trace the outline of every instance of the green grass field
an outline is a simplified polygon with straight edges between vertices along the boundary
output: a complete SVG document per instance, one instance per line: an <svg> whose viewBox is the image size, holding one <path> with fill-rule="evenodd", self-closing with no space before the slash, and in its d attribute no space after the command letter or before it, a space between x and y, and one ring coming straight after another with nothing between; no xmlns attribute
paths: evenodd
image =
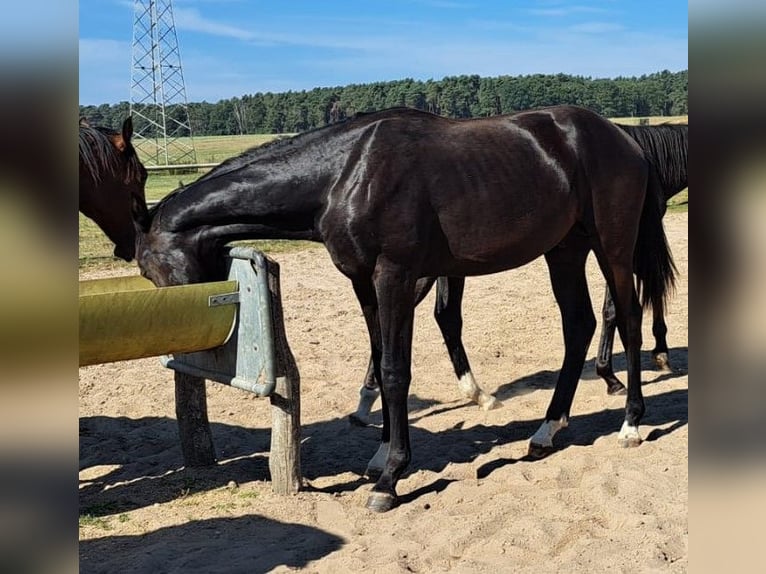
<svg viewBox="0 0 766 574"><path fill-rule="evenodd" d="M111 242L92 221L79 214L79 266L81 270L94 268L105 269L133 268L136 263L126 263L112 256L113 246ZM274 135L246 135L242 136L206 136L193 138L198 163L218 163L237 155L255 146L261 145L280 136ZM180 186L191 183L203 174L205 169L189 173L169 174L161 172L150 172L146 187L146 196L148 201L158 200ZM317 244L301 241L257 241L247 243L266 253L275 253L304 248ZM669 205L669 211L684 211L688 209L688 189L672 199ZM648 118L650 125L666 122L675 123L688 123L688 116ZM634 124L640 123L641 118L615 118L619 123Z"/></svg>
<svg viewBox="0 0 766 574"><path fill-rule="evenodd" d="M229 158L237 155L253 147L259 146L281 136L276 134L253 134L251 135L213 136L202 136L194 137L193 141L197 163L219 163ZM183 146L189 146L189 138L179 138L179 144ZM143 162L146 158L139 149L139 155Z"/></svg>

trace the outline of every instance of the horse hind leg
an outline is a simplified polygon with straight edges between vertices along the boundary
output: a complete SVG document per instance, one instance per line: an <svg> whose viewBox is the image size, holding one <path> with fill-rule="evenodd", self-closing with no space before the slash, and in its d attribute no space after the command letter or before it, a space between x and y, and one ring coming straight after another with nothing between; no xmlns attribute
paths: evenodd
<svg viewBox="0 0 766 574"><path fill-rule="evenodd" d="M439 277L437 281L437 290L434 315L443 337L456 375L458 379L458 386L463 396L480 406L484 411L499 407L502 403L482 389L475 381L462 340L462 300L464 291L465 279L461 277Z"/></svg>
<svg viewBox="0 0 766 574"><path fill-rule="evenodd" d="M370 358L364 381L359 391L359 400L356 411L349 415L349 421L352 425L362 427L374 426L370 414L373 406L380 395L379 385L375 377L374 367L372 358Z"/></svg>
<svg viewBox="0 0 766 574"><path fill-rule="evenodd" d="M603 270L611 291L614 295L617 326L627 357L628 380L625 419L618 436L619 445L625 447L634 447L640 445L642 441L638 428L645 411L645 406L641 385L640 352L642 339L641 332L642 309L634 287L632 263L614 264Z"/></svg>
<svg viewBox="0 0 766 574"><path fill-rule="evenodd" d="M669 356L669 352L666 337L668 329L664 319L664 308L656 304L653 307L653 319L652 332L655 339L655 346L652 352L652 357L655 367L659 370L670 372L674 372L670 363Z"/></svg>
<svg viewBox="0 0 766 574"><path fill-rule="evenodd" d="M610 292L607 286L604 300L602 333L600 338L598 352L596 360L596 373L605 380L607 387L607 394L612 395L621 395L626 393L626 389L622 382L614 375L612 357L613 345L616 327L616 315L614 303ZM652 330L655 341L655 346L651 353L654 365L656 369L668 372L673 372L669 359L669 352L666 337L668 331L664 318L664 308L656 302L653 306L653 323Z"/></svg>
<svg viewBox="0 0 766 574"><path fill-rule="evenodd" d="M613 347L616 325L616 317L614 303L609 290L607 286L605 290L605 294L602 314L603 318L602 329L596 360L596 372L605 382L607 386L607 393L610 395L620 395L626 393L626 389L622 382L616 377L613 368Z"/></svg>
<svg viewBox="0 0 766 574"><path fill-rule="evenodd" d="M561 313L565 348L565 355L551 402L547 411L544 421L538 430L531 438L528 453L536 459L549 455L554 449L553 444L554 435L562 428L567 427L571 407L576 389L582 372L588 348L596 329L596 322L589 294L585 272L585 263L589 248L574 239L568 244L564 243L545 254L554 294Z"/></svg>
<svg viewBox="0 0 766 574"><path fill-rule="evenodd" d="M463 395L486 411L499 407L502 403L484 390L476 383L462 340L462 301L465 279L456 277L439 277L437 281L437 293L434 312L435 319L440 329L458 381L458 386ZM375 377L372 358L370 359L364 381L359 391L360 397L356 411L349 416L350 422L356 426L371 426L370 413L375 402L380 395L379 384ZM422 301L433 286L434 278L425 278L418 281L416 287L416 305Z"/></svg>

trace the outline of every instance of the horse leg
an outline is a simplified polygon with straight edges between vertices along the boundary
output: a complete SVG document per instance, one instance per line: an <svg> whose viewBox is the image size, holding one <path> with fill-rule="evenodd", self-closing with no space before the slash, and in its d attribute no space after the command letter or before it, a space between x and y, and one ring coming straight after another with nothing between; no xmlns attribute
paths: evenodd
<svg viewBox="0 0 766 574"><path fill-rule="evenodd" d="M597 251L597 256L603 272L614 298L617 326L627 357L628 382L625 419L618 436L618 443L624 447L634 447L640 445L642 441L638 428L641 419L645 411L645 407L641 385L640 352L642 341L641 327L642 311L634 286L632 261L609 262L607 257L601 257Z"/></svg>
<svg viewBox="0 0 766 574"><path fill-rule="evenodd" d="M353 287L361 307L367 328L370 342L371 354L369 370L373 373L373 380L380 378L381 340L378 319L378 305L374 287L370 279L353 279ZM377 479L383 471L383 466L388 453L389 434L388 413L383 400L384 405L383 412L383 422L381 443L380 447L368 464L365 474L370 478Z"/></svg>
<svg viewBox="0 0 766 574"><path fill-rule="evenodd" d="M553 438L557 431L567 426L570 410L589 346L596 328L596 322L589 295L585 271L585 262L589 251L588 246L578 238L575 237L545 254L554 294L561 313L565 348L565 355L552 399L541 427L531 438L528 452L531 457L540 458L553 451Z"/></svg>
<svg viewBox="0 0 766 574"><path fill-rule="evenodd" d="M596 368L597 374L605 380L607 387L607 394L612 395L625 394L626 390L624 385L619 380L614 373L612 361L613 353L613 347L616 325L616 314L613 300L610 292L607 286L605 293L602 315L603 315L603 321L601 334L596 361Z"/></svg>
<svg viewBox="0 0 766 574"><path fill-rule="evenodd" d="M655 346L652 352L653 361L657 369L672 372L672 368L669 359L669 352L666 337L668 329L664 319L664 307L657 305L653 305L653 321L652 332L655 339Z"/></svg>
<svg viewBox="0 0 766 574"><path fill-rule="evenodd" d="M478 386L472 373L465 349L462 342L462 314L461 310L465 279L461 277L438 277L437 282L437 292L434 312L435 318L443 336L458 382L459 388L465 397L477 404L484 410L489 410L502 405L496 398L486 392Z"/></svg>
<svg viewBox="0 0 766 574"><path fill-rule="evenodd" d="M370 359L364 381L359 392L360 398L356 411L349 416L349 420L352 425L365 427L372 425L369 415L375 402L380 394L380 386L374 372L372 357ZM431 289L436 279L432 277L426 277L418 280L416 284L416 305L422 301Z"/></svg>
<svg viewBox="0 0 766 574"><path fill-rule="evenodd" d="M368 418L374 404L380 394L379 385L375 376L375 372L372 358L370 358L365 376L364 381L359 391L360 399L356 411L349 415L349 422L354 425L363 427L372 426L372 421Z"/></svg>
<svg viewBox="0 0 766 574"><path fill-rule="evenodd" d="M407 410L407 401L411 375L411 356L415 298L415 280L412 272L383 258L379 258L374 275L375 290L378 303L378 320L380 327L381 348L380 371L381 390L384 408L388 413L388 426L384 418L384 432L381 448L388 451L382 473L373 488L366 505L368 509L378 512L388 511L397 504L396 485L402 473L410 462L411 456ZM385 432L386 425L389 432Z"/></svg>

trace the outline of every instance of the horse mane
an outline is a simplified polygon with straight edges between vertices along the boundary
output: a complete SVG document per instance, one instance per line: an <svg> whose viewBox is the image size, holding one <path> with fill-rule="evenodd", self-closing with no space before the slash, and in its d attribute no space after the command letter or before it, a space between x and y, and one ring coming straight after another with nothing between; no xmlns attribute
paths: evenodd
<svg viewBox="0 0 766 574"><path fill-rule="evenodd" d="M107 127L99 126L92 127L81 119L79 127L79 135L78 142L80 163L95 183L99 184L104 176L117 177L123 178L127 181L137 181L141 179L142 175L140 167L140 162L133 146L129 142L125 142L126 148L122 153L116 148L112 140L113 136L122 136L119 132ZM123 167L120 161L120 154L127 158L127 165Z"/></svg>
<svg viewBox="0 0 766 574"><path fill-rule="evenodd" d="M329 132L340 131L353 123L368 123L404 114L425 115L435 115L428 112L403 106L390 108L384 110L367 112L359 112L347 118L288 137L279 137L266 143L249 148L240 154L225 160L208 172L189 184L180 187L167 194L157 203L147 210L148 221L152 221L168 203L175 199L186 190L204 182L220 177L263 159L270 154L278 153L290 148L304 144L316 138L325 136Z"/></svg>
<svg viewBox="0 0 766 574"><path fill-rule="evenodd" d="M109 136L118 135L116 131L103 127L91 127L86 124L81 123L79 127L79 156L81 165L85 168L88 174L96 183L100 183L103 175L108 174L116 177L119 167L119 163L114 146Z"/></svg>
<svg viewBox="0 0 766 574"><path fill-rule="evenodd" d="M688 124L663 124L652 126L631 126L618 124L618 126L636 141L649 158L655 167L665 195L665 201L688 186Z"/></svg>

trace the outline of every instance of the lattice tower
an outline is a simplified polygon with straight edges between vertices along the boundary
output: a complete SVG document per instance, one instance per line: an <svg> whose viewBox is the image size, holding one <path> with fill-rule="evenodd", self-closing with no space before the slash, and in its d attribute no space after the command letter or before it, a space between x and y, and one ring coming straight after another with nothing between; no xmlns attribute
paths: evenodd
<svg viewBox="0 0 766 574"><path fill-rule="evenodd" d="M168 165L197 163L188 110L185 86L171 0L134 0L134 20L133 29L130 107L134 125L134 142L145 165Z"/></svg>

